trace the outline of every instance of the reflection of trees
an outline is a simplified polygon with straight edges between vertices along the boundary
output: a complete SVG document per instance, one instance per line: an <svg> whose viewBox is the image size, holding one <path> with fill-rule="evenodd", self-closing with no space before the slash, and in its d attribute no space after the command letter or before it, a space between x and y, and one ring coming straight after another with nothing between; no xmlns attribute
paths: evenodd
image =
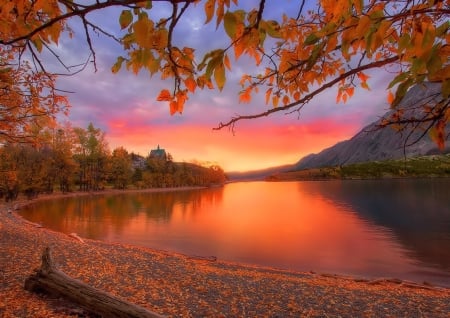
<svg viewBox="0 0 450 318"><path fill-rule="evenodd" d="M155 222L170 222L175 206L181 209L183 215L192 217L197 213L204 210L205 205L217 204L223 200L223 187L197 190L165 192L126 193L110 195L103 195L83 196L67 198L43 202L29 207L22 212L27 218L35 222L44 222L47 227L66 233L75 232L88 238L101 239L107 237L110 232L117 234L123 233L134 219L144 214L146 219Z"/></svg>
<svg viewBox="0 0 450 318"><path fill-rule="evenodd" d="M360 180L313 182L305 182L299 183L302 192L307 192L313 195L319 195L331 200L335 204L351 206L362 217L371 222L391 229L405 247L412 252L414 257L428 264L433 264L450 270L450 179L437 179L425 180Z"/></svg>

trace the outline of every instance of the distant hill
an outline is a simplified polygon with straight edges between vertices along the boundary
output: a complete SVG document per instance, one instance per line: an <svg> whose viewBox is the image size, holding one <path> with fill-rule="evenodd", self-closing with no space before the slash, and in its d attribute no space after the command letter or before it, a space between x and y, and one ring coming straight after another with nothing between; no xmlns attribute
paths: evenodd
<svg viewBox="0 0 450 318"><path fill-rule="evenodd" d="M287 172L293 170L294 165L286 165L268 168L266 169L257 170L242 172L226 172L229 181L248 181L263 180L269 176L280 173Z"/></svg>
<svg viewBox="0 0 450 318"><path fill-rule="evenodd" d="M443 155L432 155L415 157L406 159L364 162L340 166L317 168L313 168L274 174L266 178L267 181L290 181L313 180L348 179L370 179L393 178L418 178L441 177L450 177L450 153Z"/></svg>
<svg viewBox="0 0 450 318"><path fill-rule="evenodd" d="M324 150L317 154L311 154L303 158L293 166L293 170L301 170L315 168L341 166L356 163L397 159L404 158L404 147L406 137L411 131L400 133L391 127L377 128L380 125L382 118L364 127L362 130L349 140L340 142L333 146ZM406 115L411 117L415 115L416 119L420 114L420 108L413 107L426 101L432 101L434 96L439 93L440 88L440 84L428 84L418 85L410 89L402 101L397 108L403 109ZM441 153L434 142L426 135L416 143L410 146L405 148L405 153L407 157L413 157ZM422 132L418 130L410 134L409 141L413 141L419 138ZM391 110L382 117L388 118L395 111ZM443 153L450 152L450 148L447 148Z"/></svg>

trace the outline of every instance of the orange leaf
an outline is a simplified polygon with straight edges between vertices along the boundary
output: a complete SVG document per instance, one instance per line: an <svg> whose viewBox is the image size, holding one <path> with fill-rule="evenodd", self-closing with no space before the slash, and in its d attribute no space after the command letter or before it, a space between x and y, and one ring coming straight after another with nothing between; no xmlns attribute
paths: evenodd
<svg viewBox="0 0 450 318"><path fill-rule="evenodd" d="M369 77L369 76L362 72L360 72L357 74L359 78L362 82L366 82Z"/></svg>
<svg viewBox="0 0 450 318"><path fill-rule="evenodd" d="M342 97L344 104L347 102L348 95L347 94L343 94Z"/></svg>
<svg viewBox="0 0 450 318"><path fill-rule="evenodd" d="M351 97L352 97L354 93L354 87L350 87L348 88L347 88L346 92L350 98Z"/></svg>
<svg viewBox="0 0 450 318"><path fill-rule="evenodd" d="M167 89L162 89L160 93L158 97L157 96L157 101L171 101L173 99L170 93Z"/></svg>
<svg viewBox="0 0 450 318"><path fill-rule="evenodd" d="M170 102L170 115L174 115L177 111L178 109L178 105L177 101L174 100Z"/></svg>
<svg viewBox="0 0 450 318"><path fill-rule="evenodd" d="M192 78L194 77L191 77L187 78L184 82L186 87L190 92L194 93L197 86L196 81Z"/></svg>
<svg viewBox="0 0 450 318"><path fill-rule="evenodd" d="M215 4L216 1L214 0L207 0L204 6L205 13L206 15L206 19L205 24L207 24L212 18L214 14Z"/></svg>
<svg viewBox="0 0 450 318"><path fill-rule="evenodd" d="M339 103L342 96L342 91L343 90L339 89L338 94L336 98L336 103Z"/></svg>
<svg viewBox="0 0 450 318"><path fill-rule="evenodd" d="M272 99L273 105L274 108L278 107L279 100L279 96L278 95L274 95Z"/></svg>
<svg viewBox="0 0 450 318"><path fill-rule="evenodd" d="M390 91L389 90L387 100L389 104L392 104L394 100L394 96L392 92Z"/></svg>
<svg viewBox="0 0 450 318"><path fill-rule="evenodd" d="M273 89L271 88L267 90L265 96L265 101L266 105L268 104L269 100L271 94Z"/></svg>
<svg viewBox="0 0 450 318"><path fill-rule="evenodd" d="M225 66L226 66L227 69L231 71L231 66L229 58L227 54L225 54L224 57L224 61L223 61Z"/></svg>
<svg viewBox="0 0 450 318"><path fill-rule="evenodd" d="M183 110L185 102L188 98L186 92L187 91L180 91L176 93L177 103L177 111L181 114Z"/></svg>
<svg viewBox="0 0 450 318"><path fill-rule="evenodd" d="M246 89L240 93L239 98L239 102L246 103L250 103L251 100L250 89Z"/></svg>

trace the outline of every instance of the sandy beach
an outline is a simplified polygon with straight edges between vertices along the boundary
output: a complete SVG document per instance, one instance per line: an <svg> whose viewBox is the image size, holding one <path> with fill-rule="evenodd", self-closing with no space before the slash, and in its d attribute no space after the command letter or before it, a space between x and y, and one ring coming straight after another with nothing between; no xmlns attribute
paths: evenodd
<svg viewBox="0 0 450 318"><path fill-rule="evenodd" d="M51 246L54 259L60 270L95 287L168 317L450 317L450 289L390 279L367 280L312 272L293 272L267 268L249 266L217 260L203 259L192 256L120 244L112 244L83 238L84 243L68 235L37 226L23 219L16 212L20 207L33 201L20 200L9 204L0 203L0 317L86 317L86 313L75 305L48 296L31 293L23 289L25 279L40 265L41 255L45 247ZM38 197L38 201L53 198L59 195Z"/></svg>

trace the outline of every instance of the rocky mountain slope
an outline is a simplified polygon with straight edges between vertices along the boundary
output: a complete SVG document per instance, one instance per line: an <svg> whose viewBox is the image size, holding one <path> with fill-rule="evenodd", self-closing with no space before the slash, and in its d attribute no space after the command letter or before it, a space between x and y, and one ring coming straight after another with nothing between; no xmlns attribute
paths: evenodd
<svg viewBox="0 0 450 318"><path fill-rule="evenodd" d="M405 148L405 141L411 130L400 133L391 127L379 128L382 118L364 127L362 130L349 140L340 142L333 146L324 150L317 154L311 154L303 158L294 165L294 170L345 165L347 164L371 161L378 161L403 158L405 153L407 157L411 157L436 153L440 153L435 143L426 135L416 143ZM420 114L420 107L414 107L427 101L431 101L439 92L440 84L435 84L427 83L427 84L415 86L408 91L405 97L397 107L403 109L405 116L417 118ZM408 142L418 139L423 132L416 129L409 137ZM389 118L394 112L392 109L382 117ZM448 148L445 152L450 152Z"/></svg>

